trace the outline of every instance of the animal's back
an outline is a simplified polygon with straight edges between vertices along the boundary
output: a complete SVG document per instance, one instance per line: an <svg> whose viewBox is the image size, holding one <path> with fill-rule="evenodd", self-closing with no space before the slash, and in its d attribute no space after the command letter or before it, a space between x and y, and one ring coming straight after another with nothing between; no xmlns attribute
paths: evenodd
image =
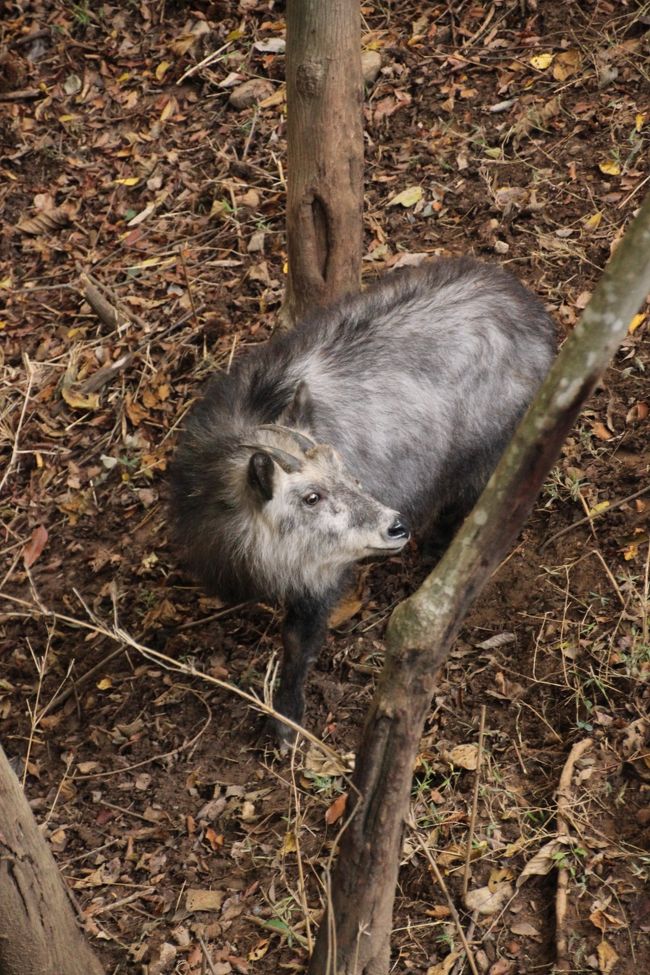
<svg viewBox="0 0 650 975"><path fill-rule="evenodd" d="M217 374L190 416L175 466L174 499L183 533L190 524L197 552L201 547L209 511L222 502L224 461L240 442L249 442L258 425L280 421L306 428L319 441L337 448L349 472L361 482L365 491L385 505L403 513L415 528L427 525L443 508L468 506L479 493L520 418L542 380L554 353L554 327L541 302L508 273L469 258L440 260L387 277L371 289L315 315L236 360L229 374ZM299 383L308 387L310 408L308 416L286 418Z"/></svg>
<svg viewBox="0 0 650 975"><path fill-rule="evenodd" d="M389 277L370 290L314 316L240 362L234 381L243 384L245 411L268 423L282 414L299 382L307 382L312 408L307 424L315 437L336 447L366 490L383 503L402 511L416 523L458 498L465 491L470 501L479 490L546 372L554 352L554 327L541 302L506 271L468 258L444 259Z"/></svg>

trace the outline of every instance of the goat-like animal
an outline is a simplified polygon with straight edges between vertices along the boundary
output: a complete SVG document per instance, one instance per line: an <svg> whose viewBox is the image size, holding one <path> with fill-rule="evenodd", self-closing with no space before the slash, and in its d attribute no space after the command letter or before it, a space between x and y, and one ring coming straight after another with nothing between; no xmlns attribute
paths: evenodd
<svg viewBox="0 0 650 975"><path fill-rule="evenodd" d="M285 605L284 658L275 707L298 723L303 719L305 677L325 638L329 614L348 581L351 568L359 559L400 551L413 529L425 542L446 543L449 531L470 511L551 363L554 349L554 325L538 299L506 271L467 258L443 259L385 278L372 289L318 313L234 362L231 372L215 374L187 422L172 469L172 515L185 560L207 590L227 601L263 599ZM277 723L277 734L286 738L286 726Z"/></svg>

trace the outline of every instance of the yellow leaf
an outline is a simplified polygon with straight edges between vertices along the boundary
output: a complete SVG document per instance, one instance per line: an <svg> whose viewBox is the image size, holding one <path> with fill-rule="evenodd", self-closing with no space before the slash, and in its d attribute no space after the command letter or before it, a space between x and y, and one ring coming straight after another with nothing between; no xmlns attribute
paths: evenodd
<svg viewBox="0 0 650 975"><path fill-rule="evenodd" d="M487 885L489 889L493 892L504 883L514 879L514 874L512 870L508 868L493 868L490 873Z"/></svg>
<svg viewBox="0 0 650 975"><path fill-rule="evenodd" d="M118 178L113 181L117 184L128 186L133 186L137 185L140 181L140 177L130 177L126 178Z"/></svg>
<svg viewBox="0 0 650 975"><path fill-rule="evenodd" d="M592 507L589 511L589 517L592 517L603 512L609 508L610 504L609 500L605 500L598 503Z"/></svg>
<svg viewBox="0 0 650 975"><path fill-rule="evenodd" d="M58 117L58 119L61 123L65 123L73 120L79 117L79 116L72 114L65 114Z"/></svg>
<svg viewBox="0 0 650 975"><path fill-rule="evenodd" d="M531 57L529 63L538 70L544 70L550 66L554 59L554 55L551 53L544 53L542 54Z"/></svg>
<svg viewBox="0 0 650 975"><path fill-rule="evenodd" d="M279 89L269 96L258 103L258 107L261 108L273 107L281 105L286 99L286 87L282 85Z"/></svg>
<svg viewBox="0 0 650 975"><path fill-rule="evenodd" d="M117 81L118 83L122 83L126 81L130 78L130 72L126 71L128 72L124 72L118 76Z"/></svg>
<svg viewBox="0 0 650 975"><path fill-rule="evenodd" d="M162 81L166 73L171 65L171 62L166 61L162 61L156 68L155 72L155 76L158 81Z"/></svg>
<svg viewBox="0 0 650 975"><path fill-rule="evenodd" d="M603 216L603 212L596 212L586 219L584 222L585 227L590 230L596 230L599 226L602 220Z"/></svg>
<svg viewBox="0 0 650 975"><path fill-rule="evenodd" d="M270 943L270 939L264 939L259 942L255 948L251 949L247 957L249 961L256 961L262 959L267 953Z"/></svg>
<svg viewBox="0 0 650 975"><path fill-rule="evenodd" d="M635 117L635 128L636 132L640 132L643 127L645 123L646 117L646 113L637 113Z"/></svg>
<svg viewBox="0 0 650 975"><path fill-rule="evenodd" d="M628 333L632 335L645 319L646 317L645 313L640 313L634 316L628 327Z"/></svg>
<svg viewBox="0 0 650 975"><path fill-rule="evenodd" d="M113 686L111 678L105 677L100 680L96 685L98 689L103 691L106 690L110 690Z"/></svg>
<svg viewBox="0 0 650 975"><path fill-rule="evenodd" d="M611 945L603 939L597 947L597 952L599 968L602 975L608 975L613 969L619 958L619 957Z"/></svg>
<svg viewBox="0 0 650 975"><path fill-rule="evenodd" d="M160 121L164 122L175 112L177 107L177 103L174 98L170 98L166 103L160 115Z"/></svg>
<svg viewBox="0 0 650 975"><path fill-rule="evenodd" d="M10 275L8 275L0 280L0 289L9 289L12 285L12 280Z"/></svg>
<svg viewBox="0 0 650 975"><path fill-rule="evenodd" d="M503 855L505 859L513 857L524 849L527 841L522 837L518 837L514 842L507 845Z"/></svg>
<svg viewBox="0 0 650 975"><path fill-rule="evenodd" d="M61 390L61 394L66 403L73 409L86 410L96 410L100 408L99 396L96 392L86 395L73 391L70 387L63 386Z"/></svg>
<svg viewBox="0 0 650 975"><path fill-rule="evenodd" d="M286 833L284 839L282 846L282 853L286 854L296 852L297 848L295 833L292 831Z"/></svg>
<svg viewBox="0 0 650 975"><path fill-rule="evenodd" d="M635 559L638 555L638 543L634 542L624 548L622 553L625 561L631 561Z"/></svg>
<svg viewBox="0 0 650 975"><path fill-rule="evenodd" d="M607 160L598 164L599 170L604 174L614 176L620 175L621 171L620 164L612 160Z"/></svg>
<svg viewBox="0 0 650 975"><path fill-rule="evenodd" d="M450 953L443 961L435 964L427 969L427 975L448 975L457 960L460 956L460 952L456 950Z"/></svg>
<svg viewBox="0 0 650 975"><path fill-rule="evenodd" d="M409 208L413 206L422 199L423 194L420 186L413 186L404 190L390 199L387 204L387 206L393 206L400 205L405 208Z"/></svg>
<svg viewBox="0 0 650 975"><path fill-rule="evenodd" d="M235 29L230 32L226 37L226 42L232 42L241 38L244 32L240 29Z"/></svg>

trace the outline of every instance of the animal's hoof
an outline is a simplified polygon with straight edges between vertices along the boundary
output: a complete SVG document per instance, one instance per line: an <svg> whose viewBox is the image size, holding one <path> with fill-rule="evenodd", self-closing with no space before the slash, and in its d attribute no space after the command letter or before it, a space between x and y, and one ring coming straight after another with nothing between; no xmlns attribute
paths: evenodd
<svg viewBox="0 0 650 975"><path fill-rule="evenodd" d="M269 717L266 723L266 732L268 736L275 744L281 755L286 755L293 747L296 740L296 732L279 718Z"/></svg>

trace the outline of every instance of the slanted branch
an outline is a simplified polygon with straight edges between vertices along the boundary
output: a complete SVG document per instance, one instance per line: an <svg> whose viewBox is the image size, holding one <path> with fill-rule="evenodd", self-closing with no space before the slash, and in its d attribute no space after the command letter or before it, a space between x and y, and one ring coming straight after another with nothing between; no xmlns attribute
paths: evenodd
<svg viewBox="0 0 650 975"><path fill-rule="evenodd" d="M582 318L567 341L536 398L520 424L495 473L439 565L417 592L395 608L388 625L386 661L365 723L353 780L360 794L355 816L343 837L331 884L332 894L310 964L308 975L388 975L391 922L404 825L407 816L413 769L438 671L446 659L468 610L515 539L578 414L625 335L631 319L650 290L650 195L615 253Z"/></svg>

